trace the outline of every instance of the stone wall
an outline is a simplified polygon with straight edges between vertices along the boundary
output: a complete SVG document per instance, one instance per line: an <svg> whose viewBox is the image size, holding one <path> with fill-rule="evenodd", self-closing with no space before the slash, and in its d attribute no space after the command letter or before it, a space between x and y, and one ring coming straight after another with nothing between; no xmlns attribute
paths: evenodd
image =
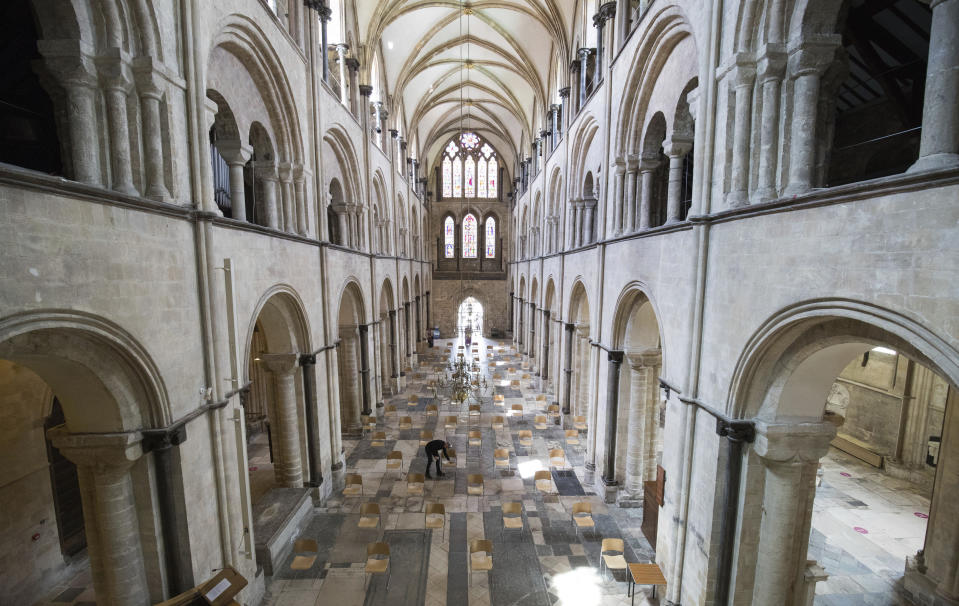
<svg viewBox="0 0 959 606"><path fill-rule="evenodd" d="M466 297L473 296L482 303L484 311L484 335L489 336L491 329L504 331L508 329L508 313L509 299L506 287L508 283L504 280L433 280L432 303L433 324L439 327L444 339L455 332L456 319L459 306Z"/></svg>

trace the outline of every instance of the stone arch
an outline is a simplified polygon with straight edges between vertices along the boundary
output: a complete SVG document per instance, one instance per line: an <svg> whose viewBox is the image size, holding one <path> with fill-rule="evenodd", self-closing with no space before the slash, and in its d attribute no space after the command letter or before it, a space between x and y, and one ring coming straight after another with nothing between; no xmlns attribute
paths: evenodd
<svg viewBox="0 0 959 606"><path fill-rule="evenodd" d="M353 143L344 129L338 125L333 125L324 135L322 144L325 157L332 157L335 161L324 164L324 179L326 180L327 204L326 212L328 233L332 242L332 236L338 236L338 244L355 248L361 246L362 230L361 220L363 205L359 177L361 173Z"/></svg>
<svg viewBox="0 0 959 606"><path fill-rule="evenodd" d="M371 415L371 404L368 371L368 327L366 317L366 308L362 290L357 280L351 278L345 284L338 299L337 321L339 342L337 356L338 360L340 429L345 434L355 434L361 430L361 415Z"/></svg>
<svg viewBox="0 0 959 606"><path fill-rule="evenodd" d="M588 400L589 379L588 379L593 348L590 344L590 336L591 322L589 297L583 281L577 277L570 291L568 321L566 327L566 338L569 343L567 355L568 368L573 372L566 372L566 395L563 409L576 416L586 417L589 433L595 433L595 419L587 417L589 409Z"/></svg>
<svg viewBox="0 0 959 606"><path fill-rule="evenodd" d="M376 326L378 333L379 354L377 357L380 362L380 386L389 393L396 393L398 389L397 380L398 376L397 359L397 332L396 327L397 305L391 280L387 276L382 283L378 299L378 318L379 322Z"/></svg>
<svg viewBox="0 0 959 606"><path fill-rule="evenodd" d="M739 358L730 388L728 407L736 417L754 419L757 438L742 456L744 493L736 542L751 542L757 547L734 563L737 595L751 596L753 603L795 604L806 590L802 583L806 560L818 462L826 453L840 421L824 410L829 388L850 361L877 346L890 347L940 374L950 385L952 396L947 406L940 456L948 459L956 450L955 392L959 371L957 352L928 327L889 310L857 301L834 299L798 303L770 317L750 339ZM955 541L959 534L954 515L955 489L937 479L932 499L924 548L925 569L920 573L907 568L907 574L922 575L921 586L932 587L953 578L956 564Z"/></svg>
<svg viewBox="0 0 959 606"><path fill-rule="evenodd" d="M669 160L666 156L663 148L666 140L667 122L663 113L657 111L650 119L646 127L642 145L641 162L642 177L640 215L639 227L656 227L665 223L667 216L667 203L669 168ZM642 211L648 211L648 215Z"/></svg>

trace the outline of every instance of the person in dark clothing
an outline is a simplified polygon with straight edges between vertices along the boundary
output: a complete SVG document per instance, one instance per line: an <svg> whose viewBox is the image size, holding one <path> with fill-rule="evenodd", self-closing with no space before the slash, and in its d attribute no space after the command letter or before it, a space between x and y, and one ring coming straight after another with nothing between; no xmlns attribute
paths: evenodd
<svg viewBox="0 0 959 606"><path fill-rule="evenodd" d="M446 475L441 471L440 464L440 452L444 456L449 463L450 459L447 449L452 447L450 443L443 440L436 439L431 441L426 444L425 449L427 460L427 466L425 476L431 479L430 469L431 465L435 459L437 477Z"/></svg>

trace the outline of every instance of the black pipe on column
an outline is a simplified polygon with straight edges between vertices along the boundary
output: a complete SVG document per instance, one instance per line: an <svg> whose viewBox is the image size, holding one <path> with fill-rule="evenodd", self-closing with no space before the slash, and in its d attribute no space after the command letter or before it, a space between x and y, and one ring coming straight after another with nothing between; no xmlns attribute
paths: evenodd
<svg viewBox="0 0 959 606"><path fill-rule="evenodd" d="M607 407L606 436L606 457L604 474L602 479L605 486L614 486L618 483L615 479L616 437L618 414L618 404L620 371L624 355L623 351L609 351L608 356Z"/></svg>
<svg viewBox="0 0 959 606"><path fill-rule="evenodd" d="M541 376L543 380L547 380L549 376L548 372L549 368L549 346L550 328L549 324L550 320L550 314L549 310L543 310L544 318L544 326L543 339L544 343L543 352L543 359L541 365Z"/></svg>
<svg viewBox="0 0 959 606"><path fill-rule="evenodd" d="M389 344L390 352L390 362L391 378L395 379L398 377L396 365L397 356L396 347L397 349L396 336L396 324L397 314L396 310L389 310L389 330L390 340Z"/></svg>
<svg viewBox="0 0 959 606"><path fill-rule="evenodd" d="M304 354L298 359L303 372L303 383L305 406L305 416L307 439L307 478L305 485L311 487L316 487L322 485L322 472L320 462L320 458L317 454L316 449L317 441L315 428L316 418L316 409L317 405L315 400L316 388L315 366L316 354Z"/></svg>
<svg viewBox="0 0 959 606"><path fill-rule="evenodd" d="M404 302L404 325L405 347L405 355L407 358L411 356L410 337L410 302ZM401 377L404 374L401 370Z"/></svg>
<svg viewBox="0 0 959 606"><path fill-rule="evenodd" d="M528 347L528 356L531 358L535 358L535 332L536 334L535 325L535 303L531 302L530 304L530 337Z"/></svg>
<svg viewBox="0 0 959 606"><path fill-rule="evenodd" d="M360 371L361 377L363 405L362 414L369 415L372 413L369 381L369 376L370 372L369 365L368 339L369 325L365 324L360 324L359 329L361 360L361 367Z"/></svg>
<svg viewBox="0 0 959 606"><path fill-rule="evenodd" d="M564 326L566 333L566 342L567 344L565 366L564 370L565 374L565 395L562 413L568 415L571 411L571 394L572 368L573 336L575 325L567 322Z"/></svg>
<svg viewBox="0 0 959 606"><path fill-rule="evenodd" d="M415 298L415 314L416 320L415 324L416 330L416 342L418 346L423 339L421 323L421 316L420 297L418 294Z"/></svg>
<svg viewBox="0 0 959 606"><path fill-rule="evenodd" d="M426 316L427 330L430 331L432 330L431 317L431 307L430 303L431 295L430 291L426 291L425 296Z"/></svg>

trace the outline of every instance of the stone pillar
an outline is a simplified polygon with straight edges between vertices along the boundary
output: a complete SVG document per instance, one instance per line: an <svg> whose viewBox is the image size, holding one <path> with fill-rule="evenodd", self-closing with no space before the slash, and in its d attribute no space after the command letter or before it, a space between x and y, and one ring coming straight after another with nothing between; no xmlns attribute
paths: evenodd
<svg viewBox="0 0 959 606"><path fill-rule="evenodd" d="M144 566L135 498L130 470L142 453L141 443L135 434L71 434L63 424L48 431L48 437L66 458L77 465L92 578L99 603L123 605L142 605L150 602Z"/></svg>
<svg viewBox="0 0 959 606"><path fill-rule="evenodd" d="M587 64L589 55L593 53L593 49L589 48L580 48L577 52L579 59L579 109L581 109L586 102L587 98Z"/></svg>
<svg viewBox="0 0 959 606"><path fill-rule="evenodd" d="M160 115L160 105L162 97L162 85L159 77L154 69L151 57L140 57L135 60L134 70L141 103L142 137L144 152L144 161L146 180L146 196L155 200L167 202L171 197L165 185L165 178L163 146L163 136Z"/></svg>
<svg viewBox="0 0 959 606"><path fill-rule="evenodd" d="M536 340L536 307L534 301L529 303L530 310L529 314L530 320L529 324L530 326L530 335L527 355L532 359L535 358Z"/></svg>
<svg viewBox="0 0 959 606"><path fill-rule="evenodd" d="M260 174L260 178L262 182L262 194L260 198L260 216L264 218L267 227L275 229L279 229L279 215L277 205L277 172L274 164L257 162L255 168Z"/></svg>
<svg viewBox="0 0 959 606"><path fill-rule="evenodd" d="M595 231L594 224L594 210L597 203L595 199L585 199L583 203L584 212L582 241L583 240L583 245L593 243Z"/></svg>
<svg viewBox="0 0 959 606"><path fill-rule="evenodd" d="M636 218L638 202L637 197L637 176L639 168L639 157L635 155L627 155L626 178L624 197L625 210L626 214L624 232L629 233L636 230Z"/></svg>
<svg viewBox="0 0 959 606"><path fill-rule="evenodd" d="M638 229L642 230L650 228L650 217L652 200L652 193L653 181L659 161L656 156L648 155L644 155L640 165L641 181L641 193L639 206Z"/></svg>
<svg viewBox="0 0 959 606"><path fill-rule="evenodd" d="M578 389L577 398L577 414L584 415L588 413L589 387L589 375L591 348L589 341L589 326L584 324L577 326L577 335L579 342L578 376L577 385Z"/></svg>
<svg viewBox="0 0 959 606"><path fill-rule="evenodd" d="M624 191L624 184L626 168L625 163L622 159L617 159L614 165L614 184L613 207L612 217L610 223L610 229L613 235L619 235L623 233L623 213Z"/></svg>
<svg viewBox="0 0 959 606"><path fill-rule="evenodd" d="M369 326L362 323L359 327L360 359L360 376L362 392L362 414L367 415L372 414L370 391L370 376L369 353L369 346L368 342L369 334Z"/></svg>
<svg viewBox="0 0 959 606"><path fill-rule="evenodd" d="M273 376L275 397L271 425L275 464L274 464L276 483L286 487L301 487L303 482L299 429L298 407L294 382L294 373L298 364L298 355L291 354L261 354L260 358L267 369Z"/></svg>
<svg viewBox="0 0 959 606"><path fill-rule="evenodd" d="M760 119L760 141L758 179L755 201L759 203L771 201L777 197L777 174L779 147L779 128L781 91L786 61L785 53L778 44L767 46L766 54L759 60L758 71L762 89L762 111Z"/></svg>
<svg viewBox="0 0 959 606"><path fill-rule="evenodd" d="M609 351L608 356L608 370L607 389L606 448L604 470L602 478L604 485L609 487L618 485L615 476L616 443L617 431L620 371L624 355L622 351ZM630 439L636 430L631 425L629 429Z"/></svg>
<svg viewBox="0 0 959 606"><path fill-rule="evenodd" d="M340 101L345 107L349 107L347 74L347 58L346 54L349 49L348 45L344 43L339 43L335 45L339 75L340 87Z"/></svg>
<svg viewBox="0 0 959 606"><path fill-rule="evenodd" d="M309 203L304 172L302 165L293 165L293 172L294 203L296 219L296 231L298 234L306 237L310 234L308 215L308 205Z"/></svg>
<svg viewBox="0 0 959 606"><path fill-rule="evenodd" d="M568 86L559 89L559 93L561 101L560 115L561 121L568 126L569 114L571 114L569 99L570 91L570 87ZM558 132L556 137L561 137L566 130L564 126L560 125L557 125ZM556 140L558 145L558 138Z"/></svg>
<svg viewBox="0 0 959 606"><path fill-rule="evenodd" d="M405 347L405 355L408 359L412 356L412 352L410 338L410 302L404 302L404 325Z"/></svg>
<svg viewBox="0 0 959 606"><path fill-rule="evenodd" d="M563 410L563 414L567 415L571 414L572 368L573 349L574 339L574 331L575 325L571 323L564 324L565 331L566 351L564 372L565 376L565 388Z"/></svg>
<svg viewBox="0 0 959 606"><path fill-rule="evenodd" d="M911 168L909 172L959 166L959 105L956 101L959 96L959 0L931 0L932 17L924 97L922 128L918 161Z"/></svg>
<svg viewBox="0 0 959 606"><path fill-rule="evenodd" d="M359 112L358 83L358 77L359 61L355 58L348 58L346 61L346 65L349 71L349 91L350 101L349 105L351 112L354 116L357 116Z"/></svg>
<svg viewBox="0 0 959 606"><path fill-rule="evenodd" d="M389 338L390 360L390 377L396 381L398 378L398 370L400 366L399 352L397 346L397 314L396 310L389 310Z"/></svg>
<svg viewBox="0 0 959 606"><path fill-rule="evenodd" d="M341 423L344 432L353 433L360 430L360 397L357 383L360 379L357 359L356 344L357 337L355 327L340 327L340 350L337 355L340 357L339 372L340 379Z"/></svg>
<svg viewBox="0 0 959 606"><path fill-rule="evenodd" d="M519 351L522 353L525 341L524 323L525 315L525 301L520 297L517 299L518 311L517 315L518 319L518 339Z"/></svg>
<svg viewBox="0 0 959 606"><path fill-rule="evenodd" d="M798 47L790 49L788 60L790 71L794 79L792 113L790 129L789 169L788 182L783 195L790 197L806 193L813 187L816 138L817 132L821 77L832 60L841 39L837 34L815 41L802 41Z"/></svg>
<svg viewBox="0 0 959 606"><path fill-rule="evenodd" d="M756 423L757 437L753 447L762 462L764 474L759 541L756 551L756 565L752 604L780 604L787 606L797 604L796 598L804 589L809 533L818 461L828 450L830 442L836 434L836 426L829 422L784 424Z"/></svg>
<svg viewBox="0 0 959 606"><path fill-rule="evenodd" d="M294 232L294 219L295 215L293 207L294 203L292 177L292 166L288 163L281 163L278 170L279 180L279 186L281 198L281 230L289 232Z"/></svg>
<svg viewBox="0 0 959 606"><path fill-rule="evenodd" d="M245 194L244 168L252 156L253 148L238 141L217 142L217 148L229 167L231 207L232 218L241 221L247 221L246 211Z"/></svg>
<svg viewBox="0 0 959 606"><path fill-rule="evenodd" d="M664 153L669 157L669 173L667 203L667 217L666 224L680 222L682 187L682 181L684 160L692 145L691 141L674 138L664 147Z"/></svg>
<svg viewBox="0 0 959 606"><path fill-rule="evenodd" d="M584 245L585 241L584 234L584 214L585 200L574 201L575 209L575 218L574 222L575 238L575 247L578 248Z"/></svg>
<svg viewBox="0 0 959 606"><path fill-rule="evenodd" d="M560 127L559 123L560 115L559 116L560 105L556 104L551 104L549 107L551 119L550 123L551 129L551 149L555 150L556 147L559 143L560 131Z"/></svg>
<svg viewBox="0 0 959 606"><path fill-rule="evenodd" d="M658 380L657 369L661 363L661 351L656 349L627 354L630 370L630 381L628 419L629 432L627 441L625 479L625 496L631 500L640 500L643 494L643 483L646 478L649 465L646 454L650 450L647 446L647 442L654 441L651 424L655 424L658 410L657 401Z"/></svg>
<svg viewBox="0 0 959 606"><path fill-rule="evenodd" d="M40 51L45 57L44 66L49 70L57 84L63 87L66 99L65 107L66 119L69 132L69 146L73 177L76 181L93 185L101 185L101 176L96 104L97 81L94 68L87 57L63 55L58 45L51 41L40 40L37 44Z"/></svg>
<svg viewBox="0 0 959 606"><path fill-rule="evenodd" d="M138 195L133 183L127 108L127 96L131 86L126 67L120 55L119 49L109 49L107 56L98 58L97 63L103 80L109 132L109 148L112 172L112 188L116 191L130 195Z"/></svg>
<svg viewBox="0 0 959 606"><path fill-rule="evenodd" d="M420 303L420 296L416 295L414 298L415 312L415 339L417 352L421 352L422 348L423 334L421 322L421 317L422 311Z"/></svg>
<svg viewBox="0 0 959 606"><path fill-rule="evenodd" d="M731 76L735 90L735 99L733 137L731 150L732 162L730 189L726 196L727 206L731 208L741 207L748 203L749 172L751 155L750 150L751 119L752 111L752 91L755 78L755 67L745 58L737 57L737 65Z"/></svg>
<svg viewBox="0 0 959 606"><path fill-rule="evenodd" d="M431 314L431 292L427 291L425 294L425 298L426 314L425 312L427 329L429 331L433 330L432 329Z"/></svg>
<svg viewBox="0 0 959 606"><path fill-rule="evenodd" d="M328 23L332 16L332 10L325 5L321 5L315 9L319 17L321 29L321 52L322 78L324 82L329 82L328 36Z"/></svg>
<svg viewBox="0 0 959 606"><path fill-rule="evenodd" d="M303 380L303 389L305 405L305 418L307 445L306 478L303 485L311 487L319 487L322 483L322 463L320 454L318 450L319 442L317 428L316 369L315 371L316 358L315 354L304 354L299 356L299 364L302 368Z"/></svg>
<svg viewBox="0 0 959 606"><path fill-rule="evenodd" d="M928 602L945 605L959 604L959 518L956 514L956 502L959 497L959 395L953 387L949 387L945 409L940 450L935 485L931 500L924 547L924 568L917 571L924 574L926 583L935 585L936 602L930 595ZM907 587L911 587L910 579L915 573L909 570L906 577Z"/></svg>
<svg viewBox="0 0 959 606"><path fill-rule="evenodd" d="M545 309L543 311L543 329L542 334L543 348L542 359L540 363L541 369L541 377L543 380L545 389L545 381L549 379L549 363L550 341L551 330L550 321L550 311Z"/></svg>

